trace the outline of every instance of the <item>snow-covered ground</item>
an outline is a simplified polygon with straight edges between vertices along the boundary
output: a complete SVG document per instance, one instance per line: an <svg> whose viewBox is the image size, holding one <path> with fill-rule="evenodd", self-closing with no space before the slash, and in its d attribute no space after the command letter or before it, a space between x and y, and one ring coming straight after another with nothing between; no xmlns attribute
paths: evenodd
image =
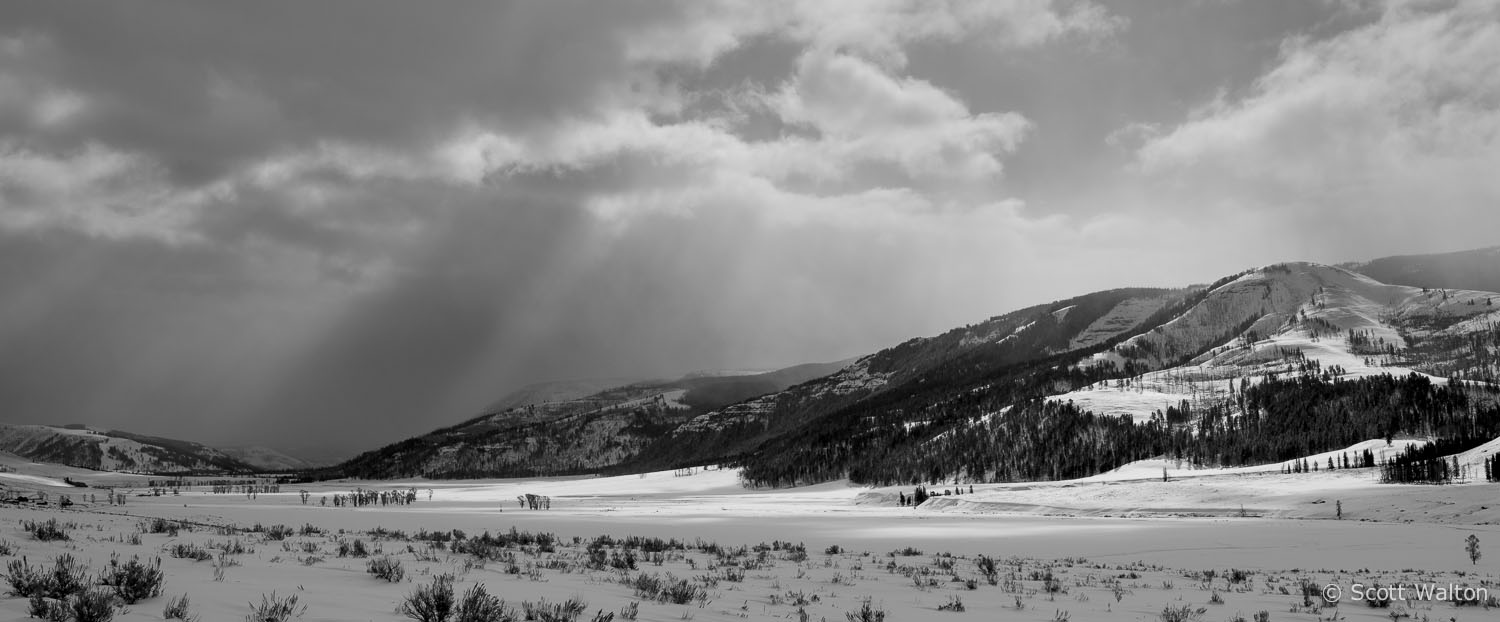
<svg viewBox="0 0 1500 622"><path fill-rule="evenodd" d="M1095 321L1070 342L1069 350L1085 348L1106 341L1110 338L1138 325L1152 314L1159 310L1169 302L1171 296L1130 298L1123 301Z"/></svg>
<svg viewBox="0 0 1500 622"><path fill-rule="evenodd" d="M479 584L511 606L576 599L587 604L582 620L635 607L639 620L756 620L843 619L867 602L889 620L941 620L955 601L977 619L1078 621L1157 620L1165 608L1201 613L1189 619L1226 619L1268 610L1275 620L1315 620L1336 612L1316 598L1303 600L1300 583L1341 585L1347 595L1354 584L1434 583L1494 586L1495 564L1464 566L1463 537L1473 532L1489 543L1498 533L1485 527L1466 532L1443 526L1255 520L1135 520L927 517L766 521L681 517L672 521L588 523L554 512L508 512L489 521L494 529L549 530L565 536L553 551L519 545L488 561L414 539L401 513L370 509L305 509L280 497L261 497L262 517L308 522L327 531L272 540L258 533L190 526L175 534L145 534L131 544L142 525L135 516L82 512L59 515L71 538L68 542L37 542L17 530L18 521L45 519L53 513L11 508L0 515L0 529L11 531L12 554L48 567L63 552L98 571L113 554L163 559L164 595L139 601L114 619L124 621L159 620L167 599L187 594L202 620L242 620L264 594L296 595L308 621L407 619L395 610L407 595L449 573L457 595ZM585 545L601 532L685 539L689 548L667 552L657 561L637 551L634 569L588 566ZM1439 602L1405 602L1392 609L1431 619L1490 619L1488 610ZM338 556L338 549L357 539L377 557L398 560L405 578L391 584L366 573L369 558ZM643 574L697 586L696 596L682 603L645 596L634 587ZM697 537L725 546L791 539L806 546L805 558L782 547L723 553L696 544ZM234 540L250 550L204 562L168 555L177 546L202 546L214 553ZM1381 620L1392 611L1347 602L1336 610L1339 620ZM26 620L27 600L0 598L0 620ZM364 522L379 515L386 529L408 529L404 535L377 536L351 524ZM992 584L979 563L982 554L996 560ZM141 503L133 512L158 515L168 506ZM576 545L566 534L581 527L586 538ZM427 513L428 529L441 528L442 517Z"/></svg>
<svg viewBox="0 0 1500 622"><path fill-rule="evenodd" d="M1348 343L1347 331L1354 331L1374 343L1404 349L1409 346L1396 324L1406 322L1413 337L1429 337L1438 332L1460 335L1500 322L1500 311L1488 304L1495 294L1463 290L1429 290L1384 284L1342 269L1312 264L1288 264L1250 273L1217 288L1205 303L1156 331L1128 340L1119 347L1087 358L1080 365L1125 361L1119 350L1143 341L1170 342L1214 347L1188 364L1147 373L1127 381L1105 381L1050 398L1104 415L1127 415L1138 421L1149 419L1153 413L1187 401L1197 406L1228 398L1231 379L1239 386L1262 381L1272 373L1284 377L1295 372L1300 361L1288 357L1289 353L1319 364L1322 370L1340 368L1345 379L1385 374L1404 376L1418 372L1402 364L1401 359L1362 351ZM1251 328L1259 338L1247 344L1236 337L1224 343L1208 342L1236 318L1260 318ZM1421 328L1426 320L1448 325L1441 329ZM1446 383L1446 378L1427 376L1437 383Z"/></svg>
<svg viewBox="0 0 1500 622"><path fill-rule="evenodd" d="M162 459L163 448L118 435L88 428L29 425L0 424L0 451L29 455L36 450L71 453L71 461L97 460L89 464L111 470L143 470L166 471L211 468L210 461L232 460L227 454L214 448L193 444L191 450L171 453L173 458Z"/></svg>
<svg viewBox="0 0 1500 622"><path fill-rule="evenodd" d="M976 485L972 494L939 497L918 508L898 507L893 499L908 488L868 488L839 482L786 490L744 490L734 469L704 468L622 476L463 481L345 481L286 486L277 494L216 494L197 486L178 495L132 496L124 506L80 503L69 509L0 506L0 530L16 555L40 564L65 551L102 569L112 553L163 557L167 597L187 593L204 620L242 619L262 593L297 594L309 608L304 620L397 620L400 598L438 573L454 573L458 593L478 582L510 603L580 596L594 610L615 611L642 598L620 580L657 572L706 583L705 600L681 605L644 600L639 620L797 619L799 606L813 618L841 619L868 597L894 620L935 619L954 597L984 619L1050 620L1064 611L1072 621L1155 620L1165 606L1204 608L1203 621L1272 611L1274 620L1316 620L1296 591L1301 579L1320 583L1453 581L1496 585L1499 554L1467 566L1462 540L1473 533L1486 545L1500 541L1499 485L1476 483L1448 486L1381 485L1366 468L1286 475L1278 465L1232 469L1196 469L1161 461L1141 461L1098 476L1066 482ZM603 534L713 541L727 547L777 541L806 543L809 556L800 562L774 550L736 581L702 579L747 561L694 549L671 554L659 567L641 558L637 571L582 568L585 552L570 542ZM502 561L477 564L469 557L419 542L370 536L376 528L407 532L460 529L470 535L516 530L553 532L565 540L555 553L516 548L516 575ZM74 496L104 493L63 486L63 477L144 493L144 478L32 464L1 456L0 486ZM238 537L253 548L215 582L212 561L195 562L166 554L177 543L212 545ZM392 586L365 573L366 559L337 557L338 542L359 538L407 567L407 580ZM417 502L408 506L336 507L320 505L321 497L357 489L418 489ZM269 542L257 533L222 535L210 526L313 525L326 533ZM69 542L38 542L20 529L21 521L51 518L72 524ZM1433 619L1485 619L1490 611L1429 603L1406 603L1404 611ZM144 517L163 517L197 525L176 535L146 534L139 545L128 543ZM1311 462L1365 450L1387 455L1414 441L1375 440L1307 459ZM158 620L166 596L137 603L117 620ZM0 620L25 620L25 599L0 599ZM1387 619L1388 610L1346 606L1338 619ZM529 493L551 496L551 510L523 510L515 497ZM1000 560L996 585L987 583L974 561L981 554ZM1231 567L1250 571L1249 584L1228 584L1221 575ZM1051 570L1065 591L1048 595L1039 575ZM1498 441L1459 456L1471 463L1500 448ZM1214 570L1221 578L1204 580L1202 570ZM919 555L889 554L909 548Z"/></svg>
<svg viewBox="0 0 1500 622"><path fill-rule="evenodd" d="M145 486L151 477L142 475L111 472L103 472L52 464L36 463L7 452L0 451L0 490L17 490L21 491L42 490L53 492L68 492L72 487L63 480L69 479L97 485L124 486Z"/></svg>

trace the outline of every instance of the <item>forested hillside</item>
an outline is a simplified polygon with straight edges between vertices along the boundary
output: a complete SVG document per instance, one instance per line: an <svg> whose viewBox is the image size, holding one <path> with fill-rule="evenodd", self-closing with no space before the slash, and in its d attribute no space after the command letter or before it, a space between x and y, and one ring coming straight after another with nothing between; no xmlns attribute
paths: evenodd
<svg viewBox="0 0 1500 622"><path fill-rule="evenodd" d="M10 425L0 423L0 449L39 462L46 462L89 469L150 473L249 473L259 469L217 449L193 442L142 435L115 430L96 430L82 426Z"/></svg>
<svg viewBox="0 0 1500 622"><path fill-rule="evenodd" d="M1168 455L1201 464L1232 466L1280 460L1392 434L1487 440L1494 437L1496 357L1500 352L1500 314L1483 291L1435 291L1382 284L1342 269L1312 264L1283 264L1229 277L1187 300L1188 305L1113 342L1013 365L983 348L919 377L773 436L740 460L747 483L759 486L786 486L845 477L860 483L884 484L944 481L1010 481L1088 476L1147 456ZM1041 319L1038 336L1058 327Z"/></svg>
<svg viewBox="0 0 1500 622"><path fill-rule="evenodd" d="M858 483L985 482L1070 478L1091 475L1143 458L1164 456L1194 464L1232 466L1275 462L1343 447L1372 438L1419 435L1469 447L1497 436L1496 382L1500 374L1500 295L1474 289L1425 288L1381 282L1351 268L1379 271L1426 264L1398 258L1342 268L1306 263L1276 264L1227 276L1206 286L1171 289L1116 289L1022 309L931 337L913 339L836 367L800 368L746 377L688 377L667 383L636 383L561 402L546 402L486 415L360 456L323 476L394 477L465 477L637 472L714 463L737 465L747 486L792 486L846 478ZM1481 283L1500 270L1499 261L1458 281Z"/></svg>
<svg viewBox="0 0 1500 622"><path fill-rule="evenodd" d="M844 366L845 362L806 364L763 373L692 375L673 380L631 383L556 401L537 401L481 415L464 422L367 452L335 467L317 471L317 477L397 478L418 476L440 478L507 477L573 474L636 469L649 455L646 450L682 424L707 411L756 396L776 392L808 379L824 376Z"/></svg>

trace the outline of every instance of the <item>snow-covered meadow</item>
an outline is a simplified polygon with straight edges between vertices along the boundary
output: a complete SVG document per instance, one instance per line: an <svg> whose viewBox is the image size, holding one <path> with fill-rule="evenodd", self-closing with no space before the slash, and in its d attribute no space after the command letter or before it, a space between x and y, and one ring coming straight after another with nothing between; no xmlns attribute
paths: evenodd
<svg viewBox="0 0 1500 622"><path fill-rule="evenodd" d="M164 595L132 605L118 620L160 619L168 598L187 594L203 620L243 619L264 594L297 595L308 620L399 620L402 599L440 575L452 573L457 594L479 583L514 607L575 598L588 604L580 620L636 606L639 620L801 619L840 619L869 603L893 621L935 619L961 603L967 614L1007 620L1158 620L1167 609L1205 620L1250 619L1265 610L1272 620L1387 619L1393 610L1431 619L1490 619L1494 611L1445 603L1398 603L1395 610L1350 603L1332 609L1317 596L1303 597L1301 584L1322 585L1451 583L1492 587L1498 573L1492 557L1471 565L1462 544L1471 533L1484 545L1500 542L1500 504L1489 505L1500 485L1402 486L1377 484L1371 469L1284 475L1279 469L1194 470L1149 460L1089 479L1051 483L979 485L970 493L939 497L916 509L896 505L897 488L868 488L839 483L784 490L744 490L732 469L711 469L623 476L471 481L332 482L284 486L275 494L212 493L201 486L159 496L130 496L124 505L78 503L69 509L7 506L0 510L0 530L13 558L49 566L66 552L101 570L113 554L163 559ZM145 478L17 464L0 478L11 489L45 490L83 500L92 491L65 487L63 477L145 494ZM512 531L556 534L555 546L513 545L484 556L418 538L421 533L503 534ZM353 490L413 490L418 500L410 505L334 507L321 499ZM675 539L685 546L657 552L607 543L596 560L587 549L597 536ZM69 531L68 541L39 542L22 529L24 522L53 518ZM367 573L370 558L401 561L405 578L392 584ZM686 580L687 599L652 593L652 579L668 580ZM0 599L0 620L26 619L26 598ZM516 498L527 493L550 496L551 510L526 510ZM177 534L149 532L158 517L179 525ZM212 557L198 562L171 553L201 547ZM293 532L278 539L264 528L286 524ZM357 539L369 553L362 557L346 552ZM220 556L236 540L249 550ZM994 560L997 569L988 576L980 555Z"/></svg>

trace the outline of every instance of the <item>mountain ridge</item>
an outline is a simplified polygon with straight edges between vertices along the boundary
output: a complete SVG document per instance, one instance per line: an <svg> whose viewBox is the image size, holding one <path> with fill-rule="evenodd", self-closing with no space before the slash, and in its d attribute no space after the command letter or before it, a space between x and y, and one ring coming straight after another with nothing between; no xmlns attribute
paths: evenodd
<svg viewBox="0 0 1500 622"><path fill-rule="evenodd" d="M0 424L0 450L35 461L53 463L99 471L132 472L162 474L245 473L258 471L255 467L218 449L199 443L132 433L118 430L102 430L74 424L59 426L35 424Z"/></svg>
<svg viewBox="0 0 1500 622"><path fill-rule="evenodd" d="M464 421L363 453L335 467L320 471L320 476L378 478L420 476L451 477L466 473L484 473L491 477L533 475L572 474L614 469L633 464L650 443L698 412L771 392L830 373L846 364L841 362L798 365L774 371L740 376L690 374L674 380L637 382L570 399L538 402L481 414Z"/></svg>
<svg viewBox="0 0 1500 622"><path fill-rule="evenodd" d="M1361 262L1350 262L1339 266L1364 274L1384 283L1431 289L1463 289L1500 292L1500 276L1493 267L1500 262L1500 245L1483 248L1442 253L1392 256Z"/></svg>
<svg viewBox="0 0 1500 622"><path fill-rule="evenodd" d="M1218 373L1230 384L1274 375L1273 368L1334 379L1356 366L1363 376L1417 372L1445 382L1444 375L1493 378L1496 368L1488 334L1500 335L1492 294L1474 289L1436 290L1380 282L1358 270L1363 264L1387 269L1401 262L1391 259L1340 266L1295 262L1268 265L1224 277L1206 287L1113 289L1028 307L929 337L915 338L853 360L831 373L709 409L684 403L686 391L633 394L628 386L586 398L595 402L560 416L530 411L509 414L525 427L524 442L487 446L511 456L503 466L476 448L443 444L455 426L364 454L359 470L345 465L324 474L455 477L500 476L519 464L534 474L634 471L726 462L743 466L748 484L778 486L845 478L887 482L903 469L876 464L929 464L930 475L954 476L953 465L919 456L922 444L985 421L1008 418L1046 427L1048 418L1079 417L1109 434L1145 434L1098 420L1089 411L1061 412L1071 394L1087 405L1081 390L1128 383L1143 397L1148 385L1197 373ZM555 455L571 446L595 447L589 462L559 462ZM1183 393L1174 390L1131 417L1143 423ZM410 455L465 454L438 469ZM386 458L399 466L392 470L370 469ZM1020 478L1049 470L1004 471ZM1500 260L1482 274L1500 274ZM611 440L629 437L628 448ZM1480 251L1463 256L1484 259Z"/></svg>

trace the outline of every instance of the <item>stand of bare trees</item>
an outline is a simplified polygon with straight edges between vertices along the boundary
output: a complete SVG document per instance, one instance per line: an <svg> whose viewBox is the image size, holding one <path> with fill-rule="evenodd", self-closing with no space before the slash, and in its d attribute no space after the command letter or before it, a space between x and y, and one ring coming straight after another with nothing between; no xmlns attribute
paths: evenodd
<svg viewBox="0 0 1500 622"><path fill-rule="evenodd" d="M534 510L546 510L550 509L550 497L526 493L528 494L518 496L518 500L521 506Z"/></svg>

